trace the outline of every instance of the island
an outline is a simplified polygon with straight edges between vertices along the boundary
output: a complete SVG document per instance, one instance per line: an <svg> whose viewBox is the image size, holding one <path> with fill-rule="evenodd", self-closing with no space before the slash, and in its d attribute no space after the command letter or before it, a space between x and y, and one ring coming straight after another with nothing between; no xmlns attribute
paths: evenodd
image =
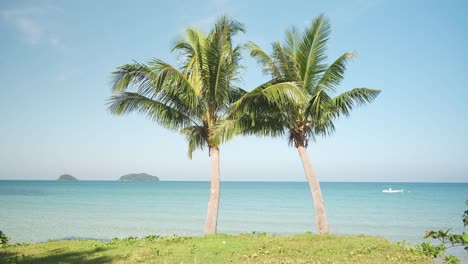
<svg viewBox="0 0 468 264"><path fill-rule="evenodd" d="M61 181L78 181L78 179L71 175L68 174L64 174L62 175L56 180Z"/></svg>
<svg viewBox="0 0 468 264"><path fill-rule="evenodd" d="M145 173L140 173L136 174L130 174L124 175L119 178L119 181L159 181L159 179L157 176L153 176Z"/></svg>

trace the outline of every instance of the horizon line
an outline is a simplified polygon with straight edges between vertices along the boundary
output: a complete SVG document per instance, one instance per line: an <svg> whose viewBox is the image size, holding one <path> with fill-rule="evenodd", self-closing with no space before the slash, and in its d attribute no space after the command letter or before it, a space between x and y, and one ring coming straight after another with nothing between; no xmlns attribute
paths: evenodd
<svg viewBox="0 0 468 264"><path fill-rule="evenodd" d="M466 184L468 181L464 182L454 181L398 181L320 181L320 183L454 183L452 184L459 183ZM307 183L307 181L272 181L250 180L245 180L241 181L233 180L224 180L226 181L221 180L221 182L235 182L258 183ZM60 180L54 179L0 179L0 181L58 181ZM113 180L111 179L92 179L94 180L86 179L82 180L78 179L77 181L81 181L110 182L140 182L138 181L120 181L117 179ZM158 180L157 182L205 182L209 183L209 180ZM149 182L147 181L140 181L143 182Z"/></svg>

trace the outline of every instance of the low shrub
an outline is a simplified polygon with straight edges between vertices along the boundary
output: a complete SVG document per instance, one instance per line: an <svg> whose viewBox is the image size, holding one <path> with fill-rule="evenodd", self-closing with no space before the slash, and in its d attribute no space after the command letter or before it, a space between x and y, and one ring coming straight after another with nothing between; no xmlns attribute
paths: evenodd
<svg viewBox="0 0 468 264"><path fill-rule="evenodd" d="M1 230L0 232L0 247L4 247L8 246L9 239Z"/></svg>

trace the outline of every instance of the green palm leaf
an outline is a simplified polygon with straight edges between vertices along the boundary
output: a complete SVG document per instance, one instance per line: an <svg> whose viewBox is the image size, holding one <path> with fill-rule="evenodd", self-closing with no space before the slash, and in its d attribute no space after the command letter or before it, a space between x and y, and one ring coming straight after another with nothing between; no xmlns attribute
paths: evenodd
<svg viewBox="0 0 468 264"><path fill-rule="evenodd" d="M250 114L252 116L261 116L268 113L265 111L271 110L288 113L294 105L297 105L305 99L305 96L302 89L292 82L281 82L281 83L261 85L250 92L245 94L243 97L232 105L232 110ZM272 110L271 107L275 107Z"/></svg>
<svg viewBox="0 0 468 264"><path fill-rule="evenodd" d="M332 92L336 92L338 86L344 78L344 73L346 69L346 64L356 53L355 51L351 51L346 53L341 56L330 65L326 70L317 85L317 89L323 89Z"/></svg>
<svg viewBox="0 0 468 264"><path fill-rule="evenodd" d="M140 87L144 87L144 89L153 85L157 78L157 74L151 69L146 65L135 62L132 64L126 64L119 67L113 73L113 82L112 90L115 92L121 92L133 86Z"/></svg>
<svg viewBox="0 0 468 264"><path fill-rule="evenodd" d="M253 56L262 65L263 71L271 76L271 80L254 89L246 94L238 101L233 104L231 110L241 112L243 117L252 119L250 123L255 124L260 120L275 119L265 123L276 121L283 125L285 130L289 130L290 140L296 145L307 145L308 139L315 139L317 135L324 136L332 134L335 129L333 119L341 115L347 116L354 107L370 102L376 98L380 91L373 89L358 88L333 97L343 79L347 64L357 52L353 51L345 53L328 66L325 62L326 56L325 52L331 29L328 19L321 15L314 20L301 35L294 27L286 31L285 43L273 42L271 56L251 41L247 46ZM268 134L260 130L261 135ZM255 129L253 125L250 129Z"/></svg>
<svg viewBox="0 0 468 264"><path fill-rule="evenodd" d="M333 109L333 113L337 115L344 114L342 115L348 116L350 115L350 111L354 108L371 102L379 95L381 91L376 89L362 88L356 88L346 92L345 92L333 98L331 102Z"/></svg>
<svg viewBox="0 0 468 264"><path fill-rule="evenodd" d="M121 115L133 112L137 112L145 115L159 124L169 129L177 130L182 127L195 123L187 114L167 105L137 93L125 92L119 93L112 96L109 101L109 111L115 115Z"/></svg>
<svg viewBox="0 0 468 264"><path fill-rule="evenodd" d="M271 57L262 49L256 44L252 42L248 42L245 47L250 51L250 55L257 60L257 61L262 67L262 71L265 75L266 74L274 76L278 78L282 75L280 71Z"/></svg>
<svg viewBox="0 0 468 264"><path fill-rule="evenodd" d="M300 75L306 89L310 94L315 86L319 74L323 73L326 69L324 62L326 58L325 52L327 43L331 29L329 22L322 14L314 20L311 26L306 29L304 33L296 55L297 62L299 66Z"/></svg>
<svg viewBox="0 0 468 264"><path fill-rule="evenodd" d="M207 35L197 28L187 28L182 36L178 38L171 51L178 52L181 64L179 69L159 59L154 59L145 64L136 62L120 66L113 74L113 89L114 93L109 102L109 110L116 115L124 114L135 111L146 115L164 127L176 130L185 135L188 141L190 157L195 148L202 148L203 144L212 147L217 147L220 141L215 136L210 135L218 123L227 118L229 105L241 98L246 92L234 84L239 81L240 63L242 52L242 45L234 46L232 42L232 36L245 31L245 27L237 21L224 17L220 17L211 31ZM195 126L200 129L201 133L196 133Z"/></svg>
<svg viewBox="0 0 468 264"><path fill-rule="evenodd" d="M203 150L204 147L208 144L207 140L208 136L208 132L205 127L201 126L190 126L184 128L180 130L180 133L185 136L188 142L188 155L190 159L192 159L192 155L194 151L194 150L198 148Z"/></svg>
<svg viewBox="0 0 468 264"><path fill-rule="evenodd" d="M286 31L285 48L292 54L296 54L297 52L298 46L301 40L300 37L299 33L297 28L293 26L288 30Z"/></svg>

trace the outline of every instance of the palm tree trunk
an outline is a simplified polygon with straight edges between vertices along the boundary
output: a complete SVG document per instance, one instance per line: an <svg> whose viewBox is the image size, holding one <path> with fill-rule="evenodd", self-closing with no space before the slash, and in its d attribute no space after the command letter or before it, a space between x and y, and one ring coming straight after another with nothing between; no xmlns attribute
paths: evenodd
<svg viewBox="0 0 468 264"><path fill-rule="evenodd" d="M211 175L210 194L209 198L207 215L204 233L207 234L215 234L217 230L217 224L219 203L220 193L220 179L219 156L219 147L210 147L211 161Z"/></svg>
<svg viewBox="0 0 468 264"><path fill-rule="evenodd" d="M329 232L327 219L325 207L321 191L319 182L313 170L311 162L310 162L306 148L300 145L298 148L299 155L301 159L302 163L309 185L313 200L315 211L316 222L319 235L320 234L326 234Z"/></svg>

